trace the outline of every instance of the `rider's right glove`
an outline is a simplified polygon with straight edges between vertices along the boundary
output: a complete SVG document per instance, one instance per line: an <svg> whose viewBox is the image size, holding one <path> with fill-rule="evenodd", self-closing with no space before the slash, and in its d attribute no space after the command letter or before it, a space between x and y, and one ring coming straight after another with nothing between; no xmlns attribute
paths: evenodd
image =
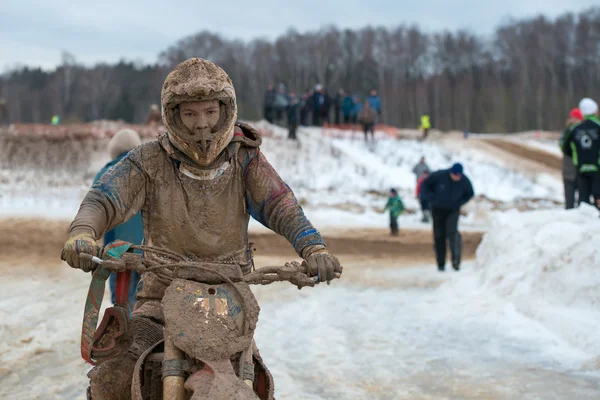
<svg viewBox="0 0 600 400"><path fill-rule="evenodd" d="M98 251L98 248L95 240L90 233L82 233L73 236L64 244L61 258L68 263L71 267L80 269L85 272L89 272L94 269L93 261L84 259L79 257L79 254L84 253L92 255L97 255Z"/></svg>

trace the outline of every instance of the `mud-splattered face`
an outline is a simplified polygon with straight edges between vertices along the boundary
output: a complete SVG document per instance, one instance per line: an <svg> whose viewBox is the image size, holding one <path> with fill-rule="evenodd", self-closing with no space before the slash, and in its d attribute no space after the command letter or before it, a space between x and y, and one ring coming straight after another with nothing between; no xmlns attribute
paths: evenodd
<svg viewBox="0 0 600 400"><path fill-rule="evenodd" d="M220 120L220 106L219 101L215 100L210 101L183 102L179 106L180 117L182 122L189 130L194 135L198 135L199 140L201 136L202 136L210 133Z"/></svg>

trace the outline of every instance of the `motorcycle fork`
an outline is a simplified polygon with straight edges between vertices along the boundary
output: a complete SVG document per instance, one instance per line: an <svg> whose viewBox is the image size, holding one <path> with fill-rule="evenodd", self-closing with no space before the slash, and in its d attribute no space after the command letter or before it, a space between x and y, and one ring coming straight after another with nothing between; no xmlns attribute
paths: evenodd
<svg viewBox="0 0 600 400"><path fill-rule="evenodd" d="M165 332L164 339L164 356L162 364L163 394L163 400L185 400L186 396L184 385L185 381L185 375L187 368L187 363L183 351L176 347L173 342Z"/></svg>

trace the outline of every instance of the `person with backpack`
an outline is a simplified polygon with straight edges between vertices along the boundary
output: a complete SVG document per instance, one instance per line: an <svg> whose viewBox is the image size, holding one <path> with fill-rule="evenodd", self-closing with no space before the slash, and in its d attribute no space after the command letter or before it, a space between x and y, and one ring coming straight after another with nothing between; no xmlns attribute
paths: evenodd
<svg viewBox="0 0 600 400"><path fill-rule="evenodd" d="M578 181L579 197L579 205L583 202L591 204L590 197L593 197L593 204L600 209L600 121L598 118L598 104L593 100L589 98L583 98L579 104L579 108L584 118L581 122L571 125L563 142L562 150L566 156L571 157L579 175Z"/></svg>
<svg viewBox="0 0 600 400"><path fill-rule="evenodd" d="M573 163L573 158L563 153L562 168L562 174L564 187L565 203L565 209L573 209L575 206L575 200L577 192L577 186L578 172L576 167ZM566 122L566 128L561 135L559 144L562 150L564 146L564 142L568 135L571 127L572 126L579 123L584 119L582 113L578 108L572 109Z"/></svg>

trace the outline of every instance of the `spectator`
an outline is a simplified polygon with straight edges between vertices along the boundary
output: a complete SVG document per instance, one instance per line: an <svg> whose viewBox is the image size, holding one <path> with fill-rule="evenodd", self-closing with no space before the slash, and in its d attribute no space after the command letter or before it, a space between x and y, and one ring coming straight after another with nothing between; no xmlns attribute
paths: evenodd
<svg viewBox="0 0 600 400"><path fill-rule="evenodd" d="M565 202L565 209L573 209L575 206L575 201L577 189L577 183L578 175L576 166L574 165L572 157L563 154L562 170L562 174L564 186ZM577 108L572 109L566 122L566 128L563 132L560 139L560 144L561 150L564 146L563 142L568 135L569 130L572 126L579 123L584 119L581 111Z"/></svg>
<svg viewBox="0 0 600 400"><path fill-rule="evenodd" d="M358 95L354 95L353 97L354 107L352 115L352 120L351 122L355 124L357 123L357 118L359 113L362 109L362 104Z"/></svg>
<svg viewBox="0 0 600 400"><path fill-rule="evenodd" d="M3 124L8 124L9 122L8 109L8 104L7 102L4 98L0 98L0 125Z"/></svg>
<svg viewBox="0 0 600 400"><path fill-rule="evenodd" d="M354 110L355 106L353 98L347 91L343 100L342 110L343 110L344 123L346 124L353 123L353 118Z"/></svg>
<svg viewBox="0 0 600 400"><path fill-rule="evenodd" d="M162 116L160 111L158 105L154 104L152 104L149 109L149 112L146 120L146 124L153 126L155 126L162 123Z"/></svg>
<svg viewBox="0 0 600 400"><path fill-rule="evenodd" d="M398 218L404 210L404 206L402 201L397 192L393 187L390 191L388 200L384 208L383 212L389 209L390 221L390 228L392 236L399 236Z"/></svg>
<svg viewBox="0 0 600 400"><path fill-rule="evenodd" d="M299 105L299 101L296 96L295 92L291 91L289 95L289 103L287 111L287 115L288 125L289 132L288 139L297 140L296 134L298 123Z"/></svg>
<svg viewBox="0 0 600 400"><path fill-rule="evenodd" d="M313 124L316 126L321 126L325 123L329 123L330 100L328 95L326 91L321 84L316 84L315 91L313 97Z"/></svg>
<svg viewBox="0 0 600 400"><path fill-rule="evenodd" d="M334 109L334 123L338 126L341 122L341 117L343 105L343 102L346 95L345 96L345 92L343 89L339 89L337 94L335 98Z"/></svg>
<svg viewBox="0 0 600 400"><path fill-rule="evenodd" d="M305 126L309 126L309 117L311 113L312 108L312 91L306 90L300 103L300 125Z"/></svg>
<svg viewBox="0 0 600 400"><path fill-rule="evenodd" d="M590 197L594 197L594 204L600 209L600 121L598 118L598 104L593 100L589 98L583 98L579 104L579 108L584 117L583 121L577 124L572 125L568 130L562 149L565 155L572 157L574 164L577 168L579 176L578 182L579 198L579 205L583 202L591 204Z"/></svg>
<svg viewBox="0 0 600 400"><path fill-rule="evenodd" d="M382 111L381 102L381 100L376 90L374 90L374 89L370 91L370 95L368 96L367 100L369 103L371 108L376 112L378 116L380 116Z"/></svg>
<svg viewBox="0 0 600 400"><path fill-rule="evenodd" d="M422 132L422 140L425 140L431 127L430 116L428 115L422 115L421 118L421 122L420 129Z"/></svg>
<svg viewBox="0 0 600 400"><path fill-rule="evenodd" d="M99 180L106 172L114 166L129 153L129 151L141 145L141 141L139 135L134 131L130 129L123 129L116 134L111 140L108 145L108 151L112 160L95 176L94 183ZM142 221L141 212L137 212L131 219L107 232L104 236L104 244L110 243L118 239L138 245L142 244L144 233ZM136 296L138 283L140 279L140 275L136 271L131 271L130 282L130 286L128 296L128 305L131 311L136 302ZM109 278L109 283L111 294L111 300L115 304L116 290L116 274L114 271Z"/></svg>
<svg viewBox="0 0 600 400"><path fill-rule="evenodd" d="M416 164L412 171L416 176L417 181L423 176L425 172L429 173L431 172L429 166L426 164L424 155L420 159L419 163Z"/></svg>
<svg viewBox="0 0 600 400"><path fill-rule="evenodd" d="M273 84L269 84L265 92L263 104L264 106L264 117L269 123L273 123L274 118L274 114L275 92Z"/></svg>
<svg viewBox="0 0 600 400"><path fill-rule="evenodd" d="M362 124L363 129L365 137L365 141L368 141L368 132L372 133L371 134L371 139L374 140L374 128L377 116L375 110L370 107L369 101L365 101L363 107L358 116L358 120L360 124Z"/></svg>
<svg viewBox="0 0 600 400"><path fill-rule="evenodd" d="M286 88L283 83L278 86L278 91L275 96L274 109L275 107L275 123L281 123L284 118L284 112L286 111L289 104L289 100L286 92Z"/></svg>
<svg viewBox="0 0 600 400"><path fill-rule="evenodd" d="M422 218L421 222L425 223L429 223L430 219L430 206L428 200L421 196L421 190L422 184L429 175L429 169L423 172L422 176L418 179L416 189L416 196L420 203L422 211Z"/></svg>
<svg viewBox="0 0 600 400"><path fill-rule="evenodd" d="M460 214L460 208L470 200L474 195L473 187L468 177L463 174L463 166L457 162L449 169L436 171L423 181L421 188L421 197L431 204L431 211L433 222L433 229L435 252L439 272L445 270L446 256L446 241L449 242L452 259L452 266L457 272L460 268L462 245L462 239L458 229L458 222Z"/></svg>
<svg viewBox="0 0 600 400"><path fill-rule="evenodd" d="M312 114L313 126L320 126L320 118L321 114L320 109L325 100L322 92L323 88L321 84L317 84L313 92L311 106L312 104Z"/></svg>

